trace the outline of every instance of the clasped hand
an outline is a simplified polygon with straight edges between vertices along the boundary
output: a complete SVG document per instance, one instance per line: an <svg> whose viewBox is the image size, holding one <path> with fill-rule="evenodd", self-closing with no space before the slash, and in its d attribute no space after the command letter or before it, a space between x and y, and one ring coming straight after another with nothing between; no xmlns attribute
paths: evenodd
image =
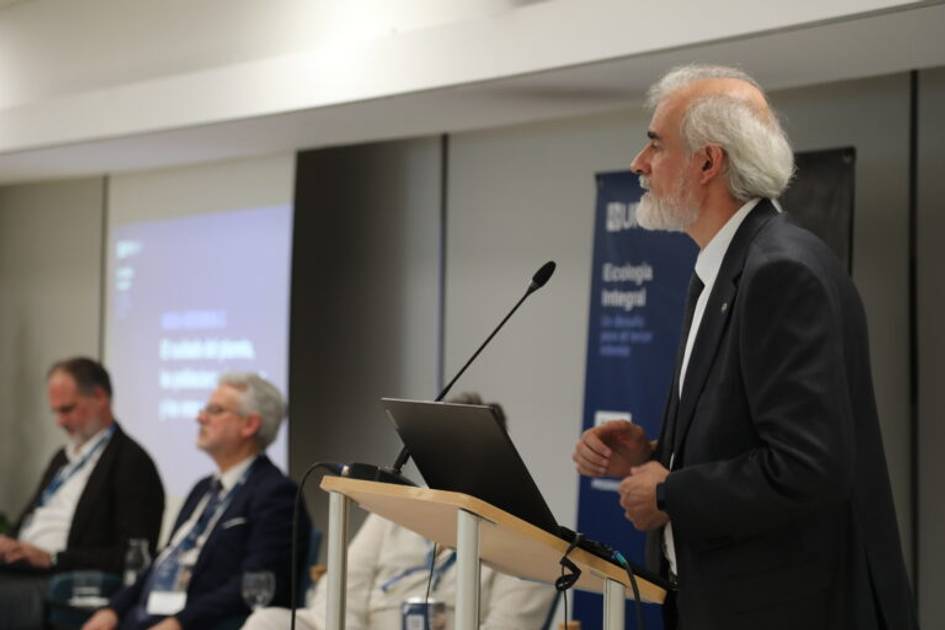
<svg viewBox="0 0 945 630"><path fill-rule="evenodd" d="M5 563L11 564L23 561L31 566L38 568L49 568L52 563L51 555L45 551L31 544L8 537L0 534L0 560Z"/></svg>
<svg viewBox="0 0 945 630"><path fill-rule="evenodd" d="M644 428L624 420L607 421L583 432L575 448L572 458L576 465L579 473L586 476L598 477L603 476L624 477L629 475L632 467L640 465L647 461L652 453L653 445L646 437Z"/></svg>
<svg viewBox="0 0 945 630"><path fill-rule="evenodd" d="M104 608L99 610L82 626L82 630L115 630L119 625L119 619L114 610L108 608ZM176 617L171 616L164 619L149 628L149 630L181 630L182 626Z"/></svg>
<svg viewBox="0 0 945 630"><path fill-rule="evenodd" d="M625 511L626 518L631 521L636 528L644 531L665 525L669 520L668 515L657 508L655 488L657 484L665 480L670 472L658 462L648 461L655 447L647 438L642 427L627 421L618 420L603 423L584 431L575 448L572 458L580 474L595 477L607 476L624 478L619 487L620 504Z"/></svg>
<svg viewBox="0 0 945 630"><path fill-rule="evenodd" d="M620 504L624 509L626 518L639 530L646 531L666 525L669 521L669 515L658 509L656 498L656 486L667 478L669 471L658 462L652 461L637 467L632 467L630 475L623 479L619 486Z"/></svg>

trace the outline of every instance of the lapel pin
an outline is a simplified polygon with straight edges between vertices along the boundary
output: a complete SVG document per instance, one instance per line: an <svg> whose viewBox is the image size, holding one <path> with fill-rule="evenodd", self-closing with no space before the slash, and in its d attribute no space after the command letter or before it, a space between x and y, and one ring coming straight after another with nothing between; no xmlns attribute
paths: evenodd
<svg viewBox="0 0 945 630"><path fill-rule="evenodd" d="M721 312L726 312L728 308L728 303L726 302L724 302L721 307Z"/></svg>

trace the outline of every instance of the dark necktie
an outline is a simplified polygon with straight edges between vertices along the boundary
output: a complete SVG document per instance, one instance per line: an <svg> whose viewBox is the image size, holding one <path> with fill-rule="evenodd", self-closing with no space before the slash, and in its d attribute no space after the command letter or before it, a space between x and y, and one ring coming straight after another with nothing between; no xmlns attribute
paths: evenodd
<svg viewBox="0 0 945 630"><path fill-rule="evenodd" d="M680 395L682 363L685 357L685 350L694 315L695 308L704 286L697 274L693 271L688 288L684 323L682 328L676 362L676 376L673 382L673 389L671 395L674 402L672 411L666 419L667 425L665 434L667 441L667 448L663 449L666 459L671 456L674 446Z"/></svg>
<svg viewBox="0 0 945 630"><path fill-rule="evenodd" d="M203 511L191 531L180 544L181 551L187 551L191 549L195 546L197 541L206 529L211 519L215 514L219 506L221 498L222 485L219 479L215 479L211 482L208 492L208 501Z"/></svg>
<svg viewBox="0 0 945 630"><path fill-rule="evenodd" d="M203 510L189 533L175 546L156 563L142 592L141 602L146 603L151 590L165 591L174 590L177 584L181 566L181 555L193 549L216 513L220 506L222 485L218 479L214 479L209 486L207 494L207 501Z"/></svg>

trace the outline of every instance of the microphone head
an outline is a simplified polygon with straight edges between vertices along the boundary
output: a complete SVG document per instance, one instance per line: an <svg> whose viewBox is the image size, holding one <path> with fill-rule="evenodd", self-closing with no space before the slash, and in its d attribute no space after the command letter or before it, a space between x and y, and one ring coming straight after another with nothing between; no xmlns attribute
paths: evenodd
<svg viewBox="0 0 945 630"><path fill-rule="evenodd" d="M538 289L544 286L553 274L556 268L556 263L553 261L548 261L533 275L531 283L529 287L530 292Z"/></svg>

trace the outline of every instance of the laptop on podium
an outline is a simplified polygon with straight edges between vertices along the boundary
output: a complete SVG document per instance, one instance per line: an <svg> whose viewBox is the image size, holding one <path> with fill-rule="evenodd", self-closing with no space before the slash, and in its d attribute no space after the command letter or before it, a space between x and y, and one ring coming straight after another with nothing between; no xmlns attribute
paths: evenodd
<svg viewBox="0 0 945 630"><path fill-rule="evenodd" d="M558 537L565 537L494 409L488 405L479 405L383 398L381 403L428 486L433 489L459 492L481 499Z"/></svg>
<svg viewBox="0 0 945 630"><path fill-rule="evenodd" d="M428 486L433 489L460 492L485 501L569 543L576 540L575 532L558 524L496 412L491 406L389 398L381 398L386 412ZM612 549L594 540L579 537L577 546L615 565ZM666 590L674 588L666 579L630 561L635 574Z"/></svg>

